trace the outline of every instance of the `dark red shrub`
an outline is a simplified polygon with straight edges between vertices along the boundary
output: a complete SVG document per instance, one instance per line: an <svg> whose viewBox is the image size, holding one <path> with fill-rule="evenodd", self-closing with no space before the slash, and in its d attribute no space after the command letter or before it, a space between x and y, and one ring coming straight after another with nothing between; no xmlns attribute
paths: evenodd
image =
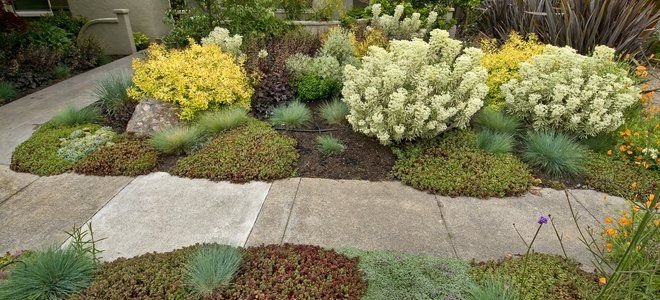
<svg viewBox="0 0 660 300"><path fill-rule="evenodd" d="M15 13L5 10L4 7L6 5L11 5L13 1L7 0L0 0L0 32L13 31L22 31L27 28L27 24L22 18L18 17Z"/></svg>
<svg viewBox="0 0 660 300"><path fill-rule="evenodd" d="M363 278L364 273L358 269L358 258L349 258L332 250L326 250L317 246L284 244L253 247L247 248L244 255L241 270L228 289L223 291L216 299L359 299L366 289L367 283Z"/></svg>

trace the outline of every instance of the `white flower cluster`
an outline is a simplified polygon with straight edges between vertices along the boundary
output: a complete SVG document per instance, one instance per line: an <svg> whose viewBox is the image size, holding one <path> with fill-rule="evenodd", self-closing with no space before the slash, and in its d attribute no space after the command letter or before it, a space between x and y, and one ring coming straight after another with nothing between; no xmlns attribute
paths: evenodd
<svg viewBox="0 0 660 300"><path fill-rule="evenodd" d="M241 56L241 52L240 48L242 44L242 35L237 35L231 36L229 31L227 29L220 27L215 27L213 31L209 33L207 37L202 38L201 41L202 45L213 44L217 45L224 51L230 53L235 57Z"/></svg>
<svg viewBox="0 0 660 300"><path fill-rule="evenodd" d="M513 79L500 87L506 99L506 107L508 111L530 121L535 129L553 128L583 136L593 136L599 133L612 131L616 129L624 122L623 113L626 108L640 99L640 91L635 85L625 69L620 67L613 61L614 49L604 46L597 46L592 57L580 55L573 48L547 45L542 54L535 56L529 61L520 64L519 75L520 79Z"/></svg>
<svg viewBox="0 0 660 300"><path fill-rule="evenodd" d="M374 4L372 7L372 14L371 25L383 31L389 38L393 39L408 40L414 38L424 38L437 20L438 15L436 11L431 11L423 25L419 13L413 13L412 15L401 20L404 12L404 8L402 4L395 7L394 15L381 15L382 11L381 4Z"/></svg>
<svg viewBox="0 0 660 300"><path fill-rule="evenodd" d="M432 31L429 44L418 38L411 41L395 40L391 42L389 50L374 46L370 47L367 55L363 57L361 68L350 65L345 66L344 74L343 101L351 108L347 119L356 131L378 138L382 144L386 144L419 138L430 138L452 127L465 128L472 117L482 106L489 87L485 84L488 72L479 64L484 53L478 48L466 48L461 55L462 42L450 39L448 31L436 29Z"/></svg>

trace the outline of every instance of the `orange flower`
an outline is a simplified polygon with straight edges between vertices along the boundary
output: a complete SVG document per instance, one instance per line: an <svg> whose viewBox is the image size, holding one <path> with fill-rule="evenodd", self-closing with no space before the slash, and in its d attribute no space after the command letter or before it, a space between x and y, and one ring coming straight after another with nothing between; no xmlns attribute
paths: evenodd
<svg viewBox="0 0 660 300"><path fill-rule="evenodd" d="M622 210L622 215L624 216L628 214L628 211L626 210Z"/></svg>
<svg viewBox="0 0 660 300"><path fill-rule="evenodd" d="M649 194L648 197L649 201L653 201L655 197L655 195L653 194Z"/></svg>
<svg viewBox="0 0 660 300"><path fill-rule="evenodd" d="M639 71L645 71L648 69L644 66L640 65L636 67L636 70Z"/></svg>
<svg viewBox="0 0 660 300"><path fill-rule="evenodd" d="M599 283L604 285L605 284L607 283L607 279L604 277L600 277L598 281L599 281Z"/></svg>
<svg viewBox="0 0 660 300"><path fill-rule="evenodd" d="M612 222L612 218L611 217L607 217L602 220L606 223L610 223Z"/></svg>
<svg viewBox="0 0 660 300"><path fill-rule="evenodd" d="M625 59L630 59L630 54L626 54L625 57Z"/></svg>
<svg viewBox="0 0 660 300"><path fill-rule="evenodd" d="M607 155L612 155L612 150L608 150L607 153Z"/></svg>
<svg viewBox="0 0 660 300"><path fill-rule="evenodd" d="M631 184L631 188L637 188L637 182L632 182Z"/></svg>
<svg viewBox="0 0 660 300"><path fill-rule="evenodd" d="M639 207L637 206L633 206L633 208L632 208L634 212L638 212L639 211Z"/></svg>
<svg viewBox="0 0 660 300"><path fill-rule="evenodd" d="M616 230L612 228L606 228L605 231L606 234L613 236L617 236L618 234Z"/></svg>
<svg viewBox="0 0 660 300"><path fill-rule="evenodd" d="M652 203L649 199L649 201L646 201L645 204L646 207L649 208L650 208Z"/></svg>
<svg viewBox="0 0 660 300"><path fill-rule="evenodd" d="M620 219L620 223L624 225L628 225L632 224L632 221L629 219L625 217L623 217Z"/></svg>
<svg viewBox="0 0 660 300"><path fill-rule="evenodd" d="M611 243L607 243L606 246L606 247L610 252L613 246Z"/></svg>

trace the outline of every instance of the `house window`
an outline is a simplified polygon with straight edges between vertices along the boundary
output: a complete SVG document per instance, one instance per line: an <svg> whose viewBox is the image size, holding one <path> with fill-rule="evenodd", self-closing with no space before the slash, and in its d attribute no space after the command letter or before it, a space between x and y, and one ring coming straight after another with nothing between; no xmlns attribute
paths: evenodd
<svg viewBox="0 0 660 300"><path fill-rule="evenodd" d="M15 12L18 16L27 17L36 17L41 16L48 15L52 14L50 0L13 0L13 7Z"/></svg>

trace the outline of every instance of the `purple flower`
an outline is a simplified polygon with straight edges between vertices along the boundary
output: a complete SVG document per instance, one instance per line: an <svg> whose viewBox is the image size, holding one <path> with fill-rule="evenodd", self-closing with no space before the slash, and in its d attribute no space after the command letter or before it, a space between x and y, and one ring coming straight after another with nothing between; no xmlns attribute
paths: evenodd
<svg viewBox="0 0 660 300"><path fill-rule="evenodd" d="M547 224L548 220L549 219L545 216L541 215L538 220L537 223L541 225L543 224Z"/></svg>

